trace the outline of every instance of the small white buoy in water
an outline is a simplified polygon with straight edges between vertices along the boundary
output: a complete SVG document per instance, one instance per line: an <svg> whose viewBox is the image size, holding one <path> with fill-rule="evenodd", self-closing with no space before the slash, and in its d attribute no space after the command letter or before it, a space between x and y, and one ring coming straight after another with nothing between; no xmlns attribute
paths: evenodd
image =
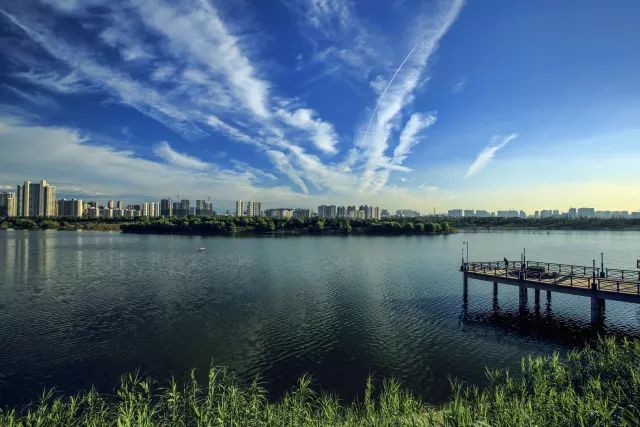
<svg viewBox="0 0 640 427"><path fill-rule="evenodd" d="M205 250L205 248L203 247L201 247L197 250L201 252Z"/></svg>

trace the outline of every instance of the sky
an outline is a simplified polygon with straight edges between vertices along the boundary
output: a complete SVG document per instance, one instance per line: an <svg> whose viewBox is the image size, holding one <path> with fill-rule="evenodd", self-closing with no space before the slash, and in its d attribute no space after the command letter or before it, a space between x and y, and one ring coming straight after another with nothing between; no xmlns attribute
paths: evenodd
<svg viewBox="0 0 640 427"><path fill-rule="evenodd" d="M20 181L45 179L57 187L58 196L97 200L150 201L165 197L213 200L216 210L229 209L235 199L262 201L264 207L315 207L320 204L368 204L390 209L416 209L424 213L452 209L562 209L586 206L602 209L640 211L640 1L571 1L387 0L358 2L323 0L175 0L58 0L24 1L0 0L0 190L12 190Z"/></svg>

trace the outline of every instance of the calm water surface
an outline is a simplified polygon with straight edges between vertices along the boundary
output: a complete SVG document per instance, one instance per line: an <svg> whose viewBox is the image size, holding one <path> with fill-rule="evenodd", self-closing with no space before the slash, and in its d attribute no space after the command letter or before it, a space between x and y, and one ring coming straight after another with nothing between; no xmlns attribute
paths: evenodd
<svg viewBox="0 0 640 427"><path fill-rule="evenodd" d="M369 373L377 378L394 377L433 404L447 400L450 376L480 385L485 382L484 367L518 369L520 357L530 353L547 354L581 345L592 333L588 327L590 301L586 298L554 294L552 302L524 319L518 317L517 288L500 286L499 307L493 307L491 283L470 281L469 304L463 307L461 274L458 270L463 240L469 240L472 260L518 259L524 246L530 260L588 264L604 250L608 267L633 268L640 253L640 232L503 232L411 237L255 237L241 238L134 235L99 232L27 231L0 231L0 405L23 403L37 398L44 387L53 387L71 394L95 384L102 391L111 391L122 373L138 370L158 378L179 377L194 367L204 374L210 364L229 366L243 382L259 375L274 397L289 389L301 373L312 373L317 387L336 392L347 400L359 394ZM637 336L640 332L639 306L607 301L606 331Z"/></svg>

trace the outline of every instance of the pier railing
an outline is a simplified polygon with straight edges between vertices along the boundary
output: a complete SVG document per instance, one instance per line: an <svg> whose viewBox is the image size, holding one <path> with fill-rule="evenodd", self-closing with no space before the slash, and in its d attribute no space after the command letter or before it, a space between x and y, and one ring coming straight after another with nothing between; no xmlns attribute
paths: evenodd
<svg viewBox="0 0 640 427"><path fill-rule="evenodd" d="M504 277L520 280L569 287L576 287L620 293L640 295L640 272L632 270L606 269L602 271L596 267L535 261L529 261L525 263L518 261L497 261L493 262L467 262L463 264L463 270L487 276Z"/></svg>

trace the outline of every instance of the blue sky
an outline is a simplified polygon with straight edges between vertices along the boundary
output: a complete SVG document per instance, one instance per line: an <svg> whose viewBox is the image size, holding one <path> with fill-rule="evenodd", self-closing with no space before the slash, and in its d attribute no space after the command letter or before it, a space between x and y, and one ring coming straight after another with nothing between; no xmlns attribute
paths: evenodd
<svg viewBox="0 0 640 427"><path fill-rule="evenodd" d="M266 206L316 206L322 203L379 205L391 209L444 210L457 207L483 209L535 209L592 206L601 209L640 209L640 12L637 1L541 1L531 2L497 1L278 1L44 0L40 2L0 1L0 187L13 188L18 181L46 179L58 186L59 195L96 199L152 200L167 195L195 198L212 197L218 210L226 208L236 199L258 199Z"/></svg>

